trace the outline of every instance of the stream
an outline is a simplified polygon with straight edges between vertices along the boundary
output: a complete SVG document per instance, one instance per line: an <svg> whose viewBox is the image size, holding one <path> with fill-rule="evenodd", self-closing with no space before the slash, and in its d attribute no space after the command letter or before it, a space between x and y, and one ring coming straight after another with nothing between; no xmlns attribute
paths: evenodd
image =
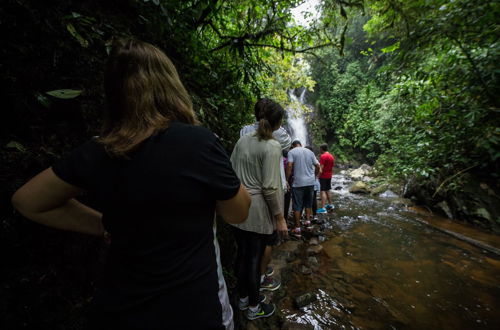
<svg viewBox="0 0 500 330"><path fill-rule="evenodd" d="M350 178L335 174L332 180L334 209L333 213L324 216L327 240L321 244L324 249L316 256L318 263L309 274L292 271L278 308L286 321L316 329L500 329L500 256L449 235L424 223L441 222L449 220L394 203L395 198L382 198L348 193ZM305 293L315 295L315 301L298 310L293 299ZM474 234L475 229L454 222L452 230L466 236ZM308 257L306 250L310 243L306 242L299 249L300 260L295 261L295 270L299 269L299 263L307 263ZM500 238L492 236L489 241L500 247Z"/></svg>

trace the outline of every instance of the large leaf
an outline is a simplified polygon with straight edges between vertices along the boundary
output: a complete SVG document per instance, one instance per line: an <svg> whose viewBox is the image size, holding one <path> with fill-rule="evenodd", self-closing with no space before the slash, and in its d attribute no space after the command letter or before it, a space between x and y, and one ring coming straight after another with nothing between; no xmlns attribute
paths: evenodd
<svg viewBox="0 0 500 330"><path fill-rule="evenodd" d="M11 148L16 149L21 152L25 152L26 150L26 149L23 145L16 141L11 141L4 146L7 148Z"/></svg>
<svg viewBox="0 0 500 330"><path fill-rule="evenodd" d="M79 42L82 47L87 48L89 45L89 41L82 37L76 30L74 26L70 23L69 22L66 26L67 29L70 34Z"/></svg>
<svg viewBox="0 0 500 330"><path fill-rule="evenodd" d="M60 90L55 90L46 92L46 94L47 94L54 97L62 99L70 99L78 97L82 92L82 90L64 89L58 89Z"/></svg>

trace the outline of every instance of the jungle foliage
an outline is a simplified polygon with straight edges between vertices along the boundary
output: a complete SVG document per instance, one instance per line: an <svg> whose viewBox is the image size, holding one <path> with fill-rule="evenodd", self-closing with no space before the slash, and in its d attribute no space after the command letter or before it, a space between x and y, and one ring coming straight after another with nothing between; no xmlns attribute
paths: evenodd
<svg viewBox="0 0 500 330"><path fill-rule="evenodd" d="M272 1L254 0L195 0L191 1L141 0L63 0L3 0L0 9L0 23L4 32L3 46L0 50L4 101L0 122L0 164L0 198L2 223L0 239L4 262L1 275L0 314L3 328L41 327L70 329L81 328L83 310L90 300L100 260L105 250L100 241L80 235L55 231L27 221L13 212L9 202L11 195L22 183L89 138L99 134L101 111L105 105L102 90L102 71L112 37L133 37L155 44L166 52L178 69L182 79L193 99L200 120L217 134L229 151L235 143L242 125L253 122L253 104L258 97L271 97L287 103L287 89L305 86L312 89L314 82L304 72L305 61L299 59L323 47L339 47L341 30L326 34L320 25L309 29L293 24L290 9L301 2L297 0ZM227 265L232 255L225 255L223 262ZM81 197L92 205L92 196Z"/></svg>
<svg viewBox="0 0 500 330"><path fill-rule="evenodd" d="M325 50L313 64L313 77L317 83L315 103L320 113L320 120L313 124L318 140L326 139L333 143L336 153L343 159L356 158L376 164L378 169L390 175L407 180L442 182L457 173L473 170L487 180L498 182L500 151L499 67L500 53L498 16L500 12L500 5L495 1L444 0L376 1L366 1L364 17L358 9L348 10L350 23L346 38L346 50L344 58L332 50ZM449 180L447 187L452 189L454 180Z"/></svg>
<svg viewBox="0 0 500 330"><path fill-rule="evenodd" d="M83 310L90 300L103 247L100 242L76 234L62 233L25 221L8 206L11 193L25 181L82 142L99 133L101 110L105 106L102 91L102 71L112 37L132 36L159 46L173 61L194 101L196 111L203 124L218 134L228 150L235 143L241 126L253 121L252 105L258 97L270 96L287 105L287 90L303 86L312 90L318 112L311 123L317 143L324 141L333 142L336 154L346 159L354 157L369 160L391 175L439 181L472 166L497 178L500 136L498 109L499 82L498 3L490 0L323 0L321 18L308 26L296 25L290 10L303 0L178 0L85 0L3 0L0 9L0 24L4 33L3 46L0 50L4 101L0 122L0 160L1 248L4 262L1 276L0 309L2 328L38 327L81 329ZM223 255L225 265L231 256Z"/></svg>

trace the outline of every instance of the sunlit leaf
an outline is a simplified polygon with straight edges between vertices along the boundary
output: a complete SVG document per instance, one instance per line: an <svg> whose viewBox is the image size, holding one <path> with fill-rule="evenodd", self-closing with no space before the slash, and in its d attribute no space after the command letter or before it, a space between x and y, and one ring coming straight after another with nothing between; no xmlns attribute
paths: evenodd
<svg viewBox="0 0 500 330"><path fill-rule="evenodd" d="M70 99L78 97L82 92L82 90L66 89L58 89L60 90L55 90L46 92L46 94L47 94L54 97L62 99Z"/></svg>
<svg viewBox="0 0 500 330"><path fill-rule="evenodd" d="M86 48L90 45L89 44L88 40L84 39L76 30L74 26L70 23L69 22L66 26L66 27L68 31L79 43L82 47Z"/></svg>
<svg viewBox="0 0 500 330"><path fill-rule="evenodd" d="M16 141L11 141L4 146L7 148L16 149L21 152L26 152L26 148L23 145Z"/></svg>

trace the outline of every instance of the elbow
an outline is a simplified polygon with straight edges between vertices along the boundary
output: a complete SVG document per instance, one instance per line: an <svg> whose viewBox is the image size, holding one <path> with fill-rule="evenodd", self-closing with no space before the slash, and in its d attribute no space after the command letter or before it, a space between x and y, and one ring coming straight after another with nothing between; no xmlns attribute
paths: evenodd
<svg viewBox="0 0 500 330"><path fill-rule="evenodd" d="M250 196L243 186L241 186L239 192L235 197L228 201L218 201L217 206L217 211L227 223L234 224L239 224L243 222L248 218L250 205L251 205L251 198Z"/></svg>
<svg viewBox="0 0 500 330"><path fill-rule="evenodd" d="M250 196L246 196L244 203L244 205L241 209L239 213L233 217L232 218L230 222L234 224L239 224L244 222L248 218L250 206L251 204L251 200Z"/></svg>
<svg viewBox="0 0 500 330"><path fill-rule="evenodd" d="M29 198L24 195L22 188L21 188L14 193L11 198L11 204L15 210L25 217L31 220L32 220L35 215L36 215L36 211L30 204L28 199Z"/></svg>
<svg viewBox="0 0 500 330"><path fill-rule="evenodd" d="M14 209L20 214L24 217L28 219L32 219L33 217L31 213L30 212L29 208L24 201L22 194L18 191L16 191L11 198L11 204Z"/></svg>
<svg viewBox="0 0 500 330"><path fill-rule="evenodd" d="M19 190L12 195L11 200L11 204L15 210L16 210L21 213L23 213L23 207L22 196L20 196Z"/></svg>

